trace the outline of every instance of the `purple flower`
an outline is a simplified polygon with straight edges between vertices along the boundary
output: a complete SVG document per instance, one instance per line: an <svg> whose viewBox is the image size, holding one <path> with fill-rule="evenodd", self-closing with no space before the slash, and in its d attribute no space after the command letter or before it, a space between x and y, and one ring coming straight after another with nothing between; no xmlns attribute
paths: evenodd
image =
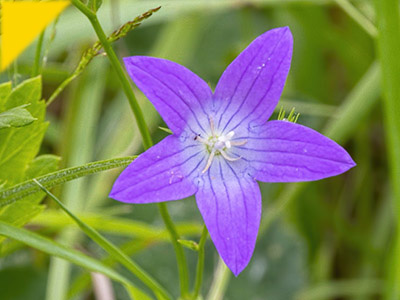
<svg viewBox="0 0 400 300"><path fill-rule="evenodd" d="M355 165L349 154L340 146L312 129L287 121L267 121L273 112L281 95L291 63L293 40L289 27L272 29L258 37L229 65L218 82L214 93L202 79L181 65L164 59L141 56L124 58L126 67L133 80L157 109L173 133L141 155L123 171L113 186L110 197L123 202L134 203L151 203L181 199L195 194L197 204L212 239L221 257L236 276L248 265L254 249L261 216L261 193L256 180L267 182L293 182L317 180L343 173Z"/></svg>

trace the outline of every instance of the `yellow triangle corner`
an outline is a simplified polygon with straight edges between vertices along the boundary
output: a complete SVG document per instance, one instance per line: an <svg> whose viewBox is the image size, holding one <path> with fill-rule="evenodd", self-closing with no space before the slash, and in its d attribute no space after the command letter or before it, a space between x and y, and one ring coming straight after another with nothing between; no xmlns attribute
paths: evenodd
<svg viewBox="0 0 400 300"><path fill-rule="evenodd" d="M57 1L41 2L23 1L17 2L5 1L1 1L1 12L2 16L1 21L1 30L2 34L1 39L1 58L0 71L4 70L10 63L20 55L23 51L45 28L51 22L70 4L70 1Z"/></svg>

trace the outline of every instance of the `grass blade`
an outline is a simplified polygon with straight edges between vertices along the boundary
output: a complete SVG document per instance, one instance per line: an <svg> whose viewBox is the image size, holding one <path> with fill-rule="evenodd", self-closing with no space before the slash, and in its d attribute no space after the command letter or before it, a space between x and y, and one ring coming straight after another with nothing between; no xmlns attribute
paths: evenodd
<svg viewBox="0 0 400 300"><path fill-rule="evenodd" d="M163 287L162 287L149 275L143 270L124 253L116 246L110 242L100 234L94 229L83 222L77 217L56 197L35 179L33 179L36 184L52 199L60 206L62 210L70 216L77 224L89 237L129 270L151 289L156 293L158 293L163 296L163 299L172 299Z"/></svg>
<svg viewBox="0 0 400 300"><path fill-rule="evenodd" d="M10 225L4 222L0 221L0 235L19 241L31 247L42 251L52 256L59 257L93 272L98 272L124 285L125 287L132 286L137 289L129 280L97 260L85 255L82 253L64 246L44 237L30 231Z"/></svg>
<svg viewBox="0 0 400 300"><path fill-rule="evenodd" d="M35 178L42 185L47 188L50 188L62 183L69 181L85 176L112 169L119 167L124 167L131 163L136 158L132 156L130 157L126 157L110 159L88 163L80 166L68 168ZM35 193L40 192L40 188L36 185L32 179L0 191L0 207L1 207L16 201L24 197Z"/></svg>

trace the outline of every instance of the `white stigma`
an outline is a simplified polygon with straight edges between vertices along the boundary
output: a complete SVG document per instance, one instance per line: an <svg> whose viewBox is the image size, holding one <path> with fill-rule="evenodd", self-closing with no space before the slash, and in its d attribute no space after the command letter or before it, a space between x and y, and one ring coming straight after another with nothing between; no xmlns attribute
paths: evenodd
<svg viewBox="0 0 400 300"><path fill-rule="evenodd" d="M215 156L220 154L224 158L229 161L237 161L242 157L230 157L226 152L226 150L230 149L234 146L239 146L243 145L247 143L247 141L231 141L236 132L231 131L224 135L216 134L214 126L213 118L210 118L210 123L211 135L206 138L201 137L200 135L196 136L195 140L199 141L205 145L209 153L209 157L205 167L202 171L203 174L209 169Z"/></svg>

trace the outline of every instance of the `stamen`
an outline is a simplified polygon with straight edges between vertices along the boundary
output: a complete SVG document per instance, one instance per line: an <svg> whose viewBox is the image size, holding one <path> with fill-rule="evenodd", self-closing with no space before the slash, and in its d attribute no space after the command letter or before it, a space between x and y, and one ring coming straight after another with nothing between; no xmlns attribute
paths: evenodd
<svg viewBox="0 0 400 300"><path fill-rule="evenodd" d="M213 160L216 155L221 155L225 160L233 162L241 159L241 157L232 157L227 154L225 150L232 148L232 146L240 146L246 144L248 140L236 141L238 140L232 141L231 140L235 134L235 132L231 131L224 135L220 135L215 132L215 125L212 117L209 117L211 135L204 138L200 136L200 134L196 135L194 139L206 145L206 150L210 153L206 164L202 172L203 174L208 171L212 164Z"/></svg>
<svg viewBox="0 0 400 300"><path fill-rule="evenodd" d="M248 141L246 140L242 140L244 141L232 141L230 142L231 146L240 146L245 145Z"/></svg>
<svg viewBox="0 0 400 300"><path fill-rule="evenodd" d="M209 144L208 140L204 139L199 135L197 135L196 138L196 140L207 145L209 145Z"/></svg>
<svg viewBox="0 0 400 300"><path fill-rule="evenodd" d="M241 157L233 158L227 155L225 151L223 150L219 150L219 151L224 158L229 161L236 161L240 159L241 159Z"/></svg>
<svg viewBox="0 0 400 300"><path fill-rule="evenodd" d="M215 136L214 132L215 134L214 122L212 117L210 115L209 119L210 123L210 127L212 136Z"/></svg>
<svg viewBox="0 0 400 300"><path fill-rule="evenodd" d="M202 172L204 174L210 167L215 154L215 151L213 151L211 152L206 165Z"/></svg>
<svg viewBox="0 0 400 300"><path fill-rule="evenodd" d="M281 108L278 115L278 120L287 121L291 122L296 123L299 117L300 113L295 114L295 108L293 107L289 113L289 114L286 119L285 115L286 113L282 106Z"/></svg>

